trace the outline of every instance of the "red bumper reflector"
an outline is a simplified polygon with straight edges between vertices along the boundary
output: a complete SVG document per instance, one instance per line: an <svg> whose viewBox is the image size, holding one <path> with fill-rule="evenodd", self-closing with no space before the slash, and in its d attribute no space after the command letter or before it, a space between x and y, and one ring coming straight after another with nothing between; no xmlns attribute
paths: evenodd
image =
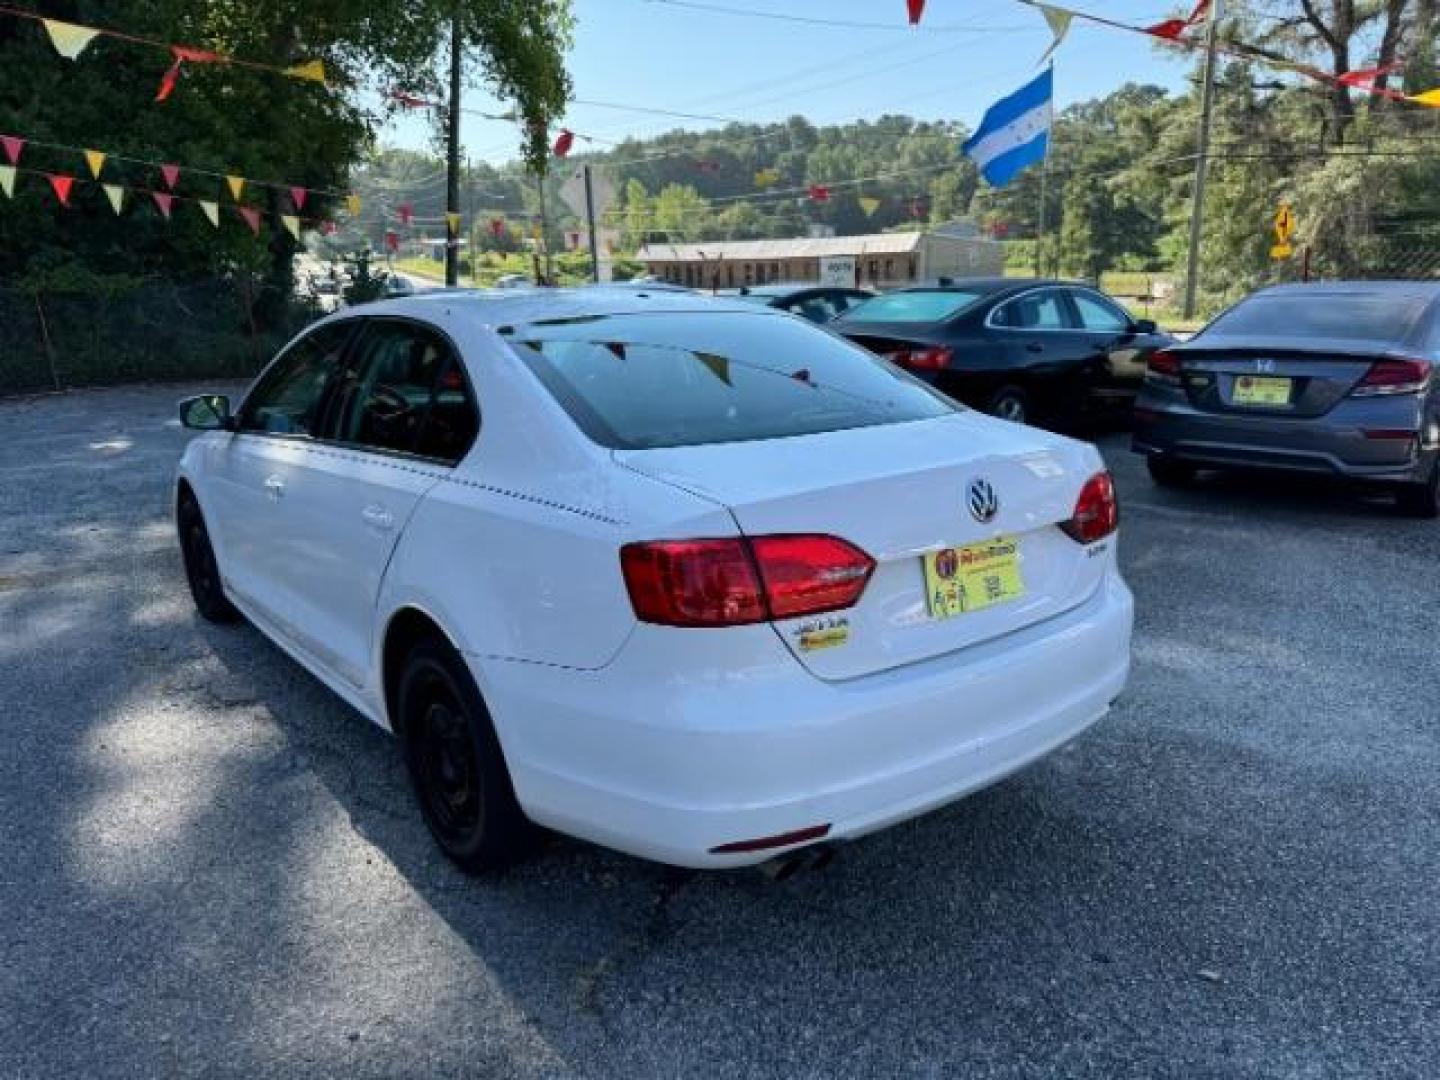
<svg viewBox="0 0 1440 1080"><path fill-rule="evenodd" d="M1387 440L1412 440L1418 437L1414 430L1402 429L1364 429L1363 434L1366 439Z"/></svg>
<svg viewBox="0 0 1440 1080"><path fill-rule="evenodd" d="M720 845L710 849L711 854L744 853L783 847L803 842L822 838L827 835L830 829L830 824L822 824L768 837L737 841Z"/></svg>

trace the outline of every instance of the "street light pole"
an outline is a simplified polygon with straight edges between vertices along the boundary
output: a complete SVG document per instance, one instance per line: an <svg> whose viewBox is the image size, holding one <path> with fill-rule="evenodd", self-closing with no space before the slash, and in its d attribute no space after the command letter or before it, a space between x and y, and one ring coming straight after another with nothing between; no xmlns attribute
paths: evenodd
<svg viewBox="0 0 1440 1080"><path fill-rule="evenodd" d="M446 286L457 287L459 278L459 229L452 229L449 224L457 219L450 216L459 213L461 88L462 64L462 41L460 8L457 4L451 23L450 94L448 115L445 274Z"/></svg>
<svg viewBox="0 0 1440 1080"><path fill-rule="evenodd" d="M1183 310L1184 319L1193 319L1195 313L1204 202L1214 95L1214 73L1217 51L1219 22L1222 16L1222 0L1213 0L1207 16L1206 51L1203 69L1202 98L1193 186Z"/></svg>

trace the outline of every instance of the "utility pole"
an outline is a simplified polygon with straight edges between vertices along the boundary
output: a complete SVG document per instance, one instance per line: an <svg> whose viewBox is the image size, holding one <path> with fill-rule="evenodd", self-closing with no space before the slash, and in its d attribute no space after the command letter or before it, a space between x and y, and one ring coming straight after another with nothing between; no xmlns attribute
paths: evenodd
<svg viewBox="0 0 1440 1080"><path fill-rule="evenodd" d="M547 284L554 285L553 259L548 240L548 219L546 205L546 184L548 172L543 172L538 175L539 190L540 234L536 241L542 246L544 253L544 274ZM539 261L537 252L537 266Z"/></svg>
<svg viewBox="0 0 1440 1080"><path fill-rule="evenodd" d="M1192 200L1183 309L1183 317L1188 320L1194 317L1196 301L1205 191L1214 95L1214 73L1217 50L1219 23L1222 16L1222 0L1212 0L1207 16L1206 51L1203 69L1202 97L1194 177L1192 188Z"/></svg>
<svg viewBox="0 0 1440 1080"><path fill-rule="evenodd" d="M591 164L584 164L583 169L590 254L592 261L592 280L597 284L600 280L600 271L598 255L598 234L597 236Z"/></svg>
<svg viewBox="0 0 1440 1080"><path fill-rule="evenodd" d="M460 7L457 3L451 22L450 95L448 115L447 172L447 194L446 205L447 215L459 213L461 90L462 74L462 40ZM449 223L456 219L446 216L445 280L448 287L458 286L460 260L459 229L452 230Z"/></svg>

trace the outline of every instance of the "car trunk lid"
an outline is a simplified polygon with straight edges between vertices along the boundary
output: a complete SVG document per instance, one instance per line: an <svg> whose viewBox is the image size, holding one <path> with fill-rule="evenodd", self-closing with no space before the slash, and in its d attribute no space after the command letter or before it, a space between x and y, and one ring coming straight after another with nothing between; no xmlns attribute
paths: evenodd
<svg viewBox="0 0 1440 1080"><path fill-rule="evenodd" d="M816 533L834 535L860 547L876 561L876 568L858 604L842 612L777 621L776 630L800 663L822 679L844 680L935 657L1009 633L1062 612L1083 601L1098 586L1104 564L1055 526L1071 517L1080 487L1099 466L1081 444L966 412L941 419L845 430L778 440L614 452L621 464L727 506L745 535ZM932 616L924 560L925 554L997 541L1013 540L1021 592L1013 598L944 618ZM973 480L987 480L999 503L993 519L982 522L967 509L967 489Z"/></svg>
<svg viewBox="0 0 1440 1080"><path fill-rule="evenodd" d="M1191 404L1199 410L1217 413L1257 413L1310 419L1326 414L1354 390L1376 361L1384 357L1388 349L1371 341L1294 342L1283 339L1243 338L1234 340L1199 341L1176 351L1182 362L1181 381Z"/></svg>

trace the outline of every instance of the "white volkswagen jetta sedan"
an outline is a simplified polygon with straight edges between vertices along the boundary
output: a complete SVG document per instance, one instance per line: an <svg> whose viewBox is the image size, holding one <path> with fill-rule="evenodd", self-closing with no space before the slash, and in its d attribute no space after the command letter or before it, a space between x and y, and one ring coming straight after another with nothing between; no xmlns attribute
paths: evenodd
<svg viewBox="0 0 1440 1080"><path fill-rule="evenodd" d="M345 310L300 334L265 371L234 410L217 394L182 402L183 423L208 432L190 442L179 465L175 509L189 583L201 615L218 621L243 615L359 711L399 736L425 819L442 849L466 870L498 866L524 850L533 822L654 860L694 867L736 866L881 829L990 784L1072 739L1105 713L1127 680L1133 601L1116 568L1116 497L1096 450L1084 444L968 411L846 340L786 313L692 295L597 289L491 297L441 292Z"/></svg>

